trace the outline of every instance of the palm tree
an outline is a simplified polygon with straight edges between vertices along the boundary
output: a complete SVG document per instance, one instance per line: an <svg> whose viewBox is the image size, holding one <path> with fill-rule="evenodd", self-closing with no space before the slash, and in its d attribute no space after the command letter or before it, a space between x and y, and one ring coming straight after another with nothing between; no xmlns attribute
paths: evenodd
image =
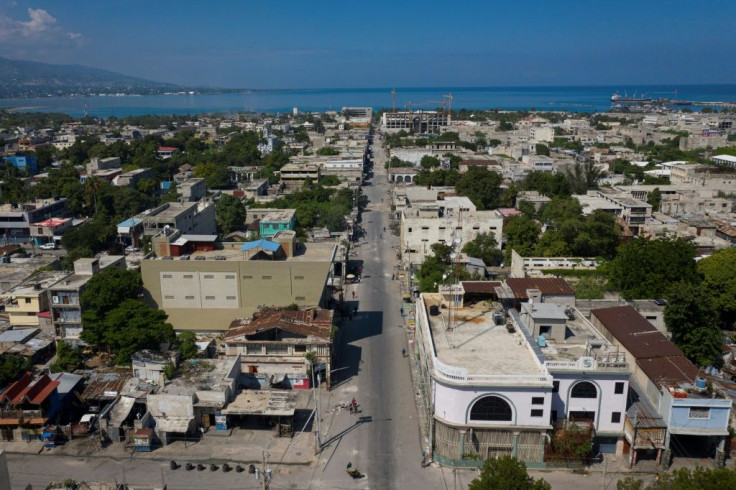
<svg viewBox="0 0 736 490"><path fill-rule="evenodd" d="M572 169L567 168L565 174L571 189L574 194L583 194L590 189L594 189L598 187L598 180L604 176L605 172L598 168L592 160L587 160L583 163L577 162Z"/></svg>

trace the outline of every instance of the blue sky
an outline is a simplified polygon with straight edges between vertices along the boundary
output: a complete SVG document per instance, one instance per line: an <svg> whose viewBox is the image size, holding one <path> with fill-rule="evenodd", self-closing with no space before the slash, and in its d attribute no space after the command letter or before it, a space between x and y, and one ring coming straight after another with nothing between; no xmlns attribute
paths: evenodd
<svg viewBox="0 0 736 490"><path fill-rule="evenodd" d="M439 1L287 1L89 0L40 1L0 0L0 56L46 62L79 64L112 70L129 75L187 85L242 88L317 88L475 86L616 85L736 83L736 1L589 0Z"/></svg>

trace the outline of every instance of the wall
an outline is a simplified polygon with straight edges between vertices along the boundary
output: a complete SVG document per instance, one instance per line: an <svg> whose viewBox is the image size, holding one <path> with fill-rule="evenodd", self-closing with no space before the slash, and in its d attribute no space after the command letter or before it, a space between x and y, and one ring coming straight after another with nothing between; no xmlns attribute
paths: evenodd
<svg viewBox="0 0 736 490"><path fill-rule="evenodd" d="M558 420L566 419L571 411L586 411L595 412L595 428L597 433L623 434L629 381L629 373L616 373L606 374L598 372L577 373L573 372L569 373L553 372L554 379L559 382L559 391L552 396L552 409L557 411ZM588 398L573 398L569 395L574 385L581 381L587 381L593 383L598 388L598 397L594 399ZM615 394L615 382L624 382L623 394ZM619 423L611 423L612 412L617 412L621 414Z"/></svg>
<svg viewBox="0 0 736 490"><path fill-rule="evenodd" d="M662 398L660 411L670 430L685 434L691 432L697 435L707 435L701 431L720 431L724 435L727 430L731 408L731 401L724 399L692 398L679 399L674 397L665 389L662 393ZM690 418L690 407L710 408L709 418Z"/></svg>
<svg viewBox="0 0 736 490"><path fill-rule="evenodd" d="M551 388L538 387L516 388L506 386L497 388L491 387L463 386L446 385L434 380L434 414L450 424L495 427L521 426L544 427L549 425L552 395ZM470 410L475 401L486 395L498 395L511 404L514 415L512 422L491 422L469 421ZM544 409L543 417L531 417L531 409ZM544 405L532 405L532 397L544 397Z"/></svg>
<svg viewBox="0 0 736 490"><path fill-rule="evenodd" d="M233 319L251 316L259 305L286 306L295 303L300 306L320 306L325 293L325 286L331 270L331 261L214 261L144 260L140 265L147 302L164 309L169 316L168 321L177 329L201 331L210 330L226 330ZM212 284L205 287L204 274L213 275ZM183 280L184 275L193 275L191 279ZM205 296L215 296L215 300L207 300ZM173 277L164 279L165 274Z"/></svg>

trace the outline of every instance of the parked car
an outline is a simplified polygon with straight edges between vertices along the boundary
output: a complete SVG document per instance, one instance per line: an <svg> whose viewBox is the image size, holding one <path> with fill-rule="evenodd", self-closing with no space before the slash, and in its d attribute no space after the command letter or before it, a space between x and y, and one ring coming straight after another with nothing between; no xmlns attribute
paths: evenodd
<svg viewBox="0 0 736 490"><path fill-rule="evenodd" d="M54 250L58 247L57 246L55 242L48 242L50 243L46 243L39 245L39 248L43 250Z"/></svg>
<svg viewBox="0 0 736 490"><path fill-rule="evenodd" d="M129 246L125 248L125 252L129 253L136 252L140 251L140 248L133 246Z"/></svg>

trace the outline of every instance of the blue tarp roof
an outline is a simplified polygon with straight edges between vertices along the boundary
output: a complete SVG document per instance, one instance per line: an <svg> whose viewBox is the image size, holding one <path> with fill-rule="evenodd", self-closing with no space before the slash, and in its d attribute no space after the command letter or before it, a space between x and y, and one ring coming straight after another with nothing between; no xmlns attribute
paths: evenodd
<svg viewBox="0 0 736 490"><path fill-rule="evenodd" d="M260 240L244 243L241 248L241 251L245 251L259 248L271 252L275 252L281 247L278 243L263 239Z"/></svg>
<svg viewBox="0 0 736 490"><path fill-rule="evenodd" d="M132 227L142 223L142 219L138 218L131 218L122 222L117 225L119 227Z"/></svg>

